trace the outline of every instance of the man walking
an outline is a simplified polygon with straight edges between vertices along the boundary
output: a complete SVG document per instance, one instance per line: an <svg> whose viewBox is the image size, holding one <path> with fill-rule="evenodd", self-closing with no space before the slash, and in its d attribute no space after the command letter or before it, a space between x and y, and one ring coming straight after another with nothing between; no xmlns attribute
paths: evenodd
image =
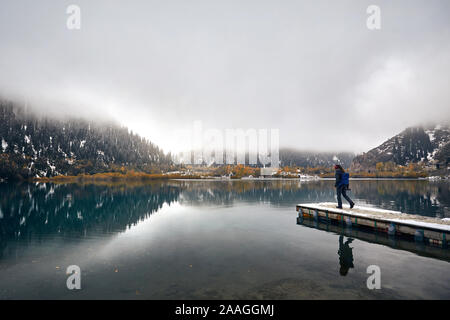
<svg viewBox="0 0 450 320"><path fill-rule="evenodd" d="M337 164L334 166L335 172L335 176L336 180L335 185L336 188L338 205L337 208L342 209L342 202L341 195L348 201L350 205L350 209L354 207L354 202L350 199L346 193L347 190L349 186L349 174L345 172L341 165Z"/></svg>

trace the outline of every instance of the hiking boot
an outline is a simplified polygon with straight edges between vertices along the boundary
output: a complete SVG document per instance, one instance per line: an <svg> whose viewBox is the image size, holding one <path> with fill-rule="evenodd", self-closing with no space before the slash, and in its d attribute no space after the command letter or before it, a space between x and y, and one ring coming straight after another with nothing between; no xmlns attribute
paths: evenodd
<svg viewBox="0 0 450 320"><path fill-rule="evenodd" d="M350 209L352 209L354 207L355 203L351 203L350 205Z"/></svg>
<svg viewBox="0 0 450 320"><path fill-rule="evenodd" d="M336 208L341 209L343 209L342 205L340 208L340 206L336 206Z"/></svg>

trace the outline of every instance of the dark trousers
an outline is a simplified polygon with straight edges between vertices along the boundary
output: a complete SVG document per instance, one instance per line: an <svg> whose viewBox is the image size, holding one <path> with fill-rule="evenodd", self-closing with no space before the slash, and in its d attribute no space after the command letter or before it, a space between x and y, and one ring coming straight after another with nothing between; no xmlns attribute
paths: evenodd
<svg viewBox="0 0 450 320"><path fill-rule="evenodd" d="M346 186L344 185L342 185L336 188L337 192L337 195L338 207L342 207L342 202L341 195L348 201L351 206L353 203L353 202L348 196L346 193Z"/></svg>

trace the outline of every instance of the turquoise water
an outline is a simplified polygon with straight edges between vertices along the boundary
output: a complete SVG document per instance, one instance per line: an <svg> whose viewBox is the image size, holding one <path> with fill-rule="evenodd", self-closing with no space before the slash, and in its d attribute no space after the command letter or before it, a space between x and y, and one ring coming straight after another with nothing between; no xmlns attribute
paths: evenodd
<svg viewBox="0 0 450 320"><path fill-rule="evenodd" d="M0 299L296 299L411 299L450 299L450 269L448 249L435 249L433 257L422 253L421 243L408 244L409 251L394 242L387 245L385 241L370 241L338 228L327 231L296 223L295 204L305 202L334 201L333 181L170 181L164 182L92 185L65 184L0 184ZM450 216L450 184L446 182L406 181L352 181L350 196L359 204L442 218ZM68 290L66 286L66 267L77 264L81 270L81 290ZM381 290L369 290L366 286L368 265L378 265L381 271Z"/></svg>

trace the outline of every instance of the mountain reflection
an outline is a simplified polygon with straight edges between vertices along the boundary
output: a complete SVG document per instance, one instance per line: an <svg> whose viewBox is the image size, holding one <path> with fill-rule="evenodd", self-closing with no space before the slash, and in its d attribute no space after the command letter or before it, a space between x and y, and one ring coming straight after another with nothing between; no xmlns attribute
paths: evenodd
<svg viewBox="0 0 450 320"><path fill-rule="evenodd" d="M107 233L124 231L128 227L146 219L149 215L158 210L166 203L170 204L178 199L181 189L165 184L153 183L140 186L128 186L120 185L116 186L61 184L24 184L20 185L0 184L0 192L2 196L0 200L1 215L0 224L0 232L2 241L11 238L25 238L38 237L55 233L67 236L87 236L91 233Z"/></svg>
<svg viewBox="0 0 450 320"><path fill-rule="evenodd" d="M330 188L330 181L321 181L309 182L272 180L258 181L240 181L218 181L214 182L208 181L183 181L180 185L183 189L180 202L186 204L199 206L200 205L230 205L236 202L265 203L278 206L286 206L294 208L296 204L303 202L334 201L334 188Z"/></svg>
<svg viewBox="0 0 450 320"><path fill-rule="evenodd" d="M334 181L323 181L301 182L297 180L283 181L274 180L254 181L191 181L187 180L144 183L110 184L20 184L0 183L0 255L9 240L18 239L25 241L44 238L54 235L66 237L86 237L125 231L129 227L147 218L166 204L176 202L188 206L224 206L237 205L241 202L256 204L261 203L281 207L295 208L295 204L305 202L334 201L335 197ZM370 204L383 208L424 215L442 217L449 217L450 193L449 182L409 181L351 181L352 195L359 204Z"/></svg>
<svg viewBox="0 0 450 320"><path fill-rule="evenodd" d="M450 217L450 183L447 181L432 182L420 180L411 181L405 180L380 180L378 181L353 181L352 190L358 199L362 199L368 203L380 207L403 212L442 218L446 217Z"/></svg>
<svg viewBox="0 0 450 320"><path fill-rule="evenodd" d="M187 204L196 205L208 204L225 205L231 204L235 201L256 202L262 202L278 206L288 206L293 207L299 203L335 201L335 194L334 181L325 180L305 182L301 182L293 180L287 181L271 180L267 181L236 181L232 182L220 181L215 182L199 181L184 181L181 185L183 186L182 201ZM450 216L450 183L446 181L433 182L418 180L352 180L351 185L351 193L361 205L368 204L382 208L415 214L442 218Z"/></svg>

